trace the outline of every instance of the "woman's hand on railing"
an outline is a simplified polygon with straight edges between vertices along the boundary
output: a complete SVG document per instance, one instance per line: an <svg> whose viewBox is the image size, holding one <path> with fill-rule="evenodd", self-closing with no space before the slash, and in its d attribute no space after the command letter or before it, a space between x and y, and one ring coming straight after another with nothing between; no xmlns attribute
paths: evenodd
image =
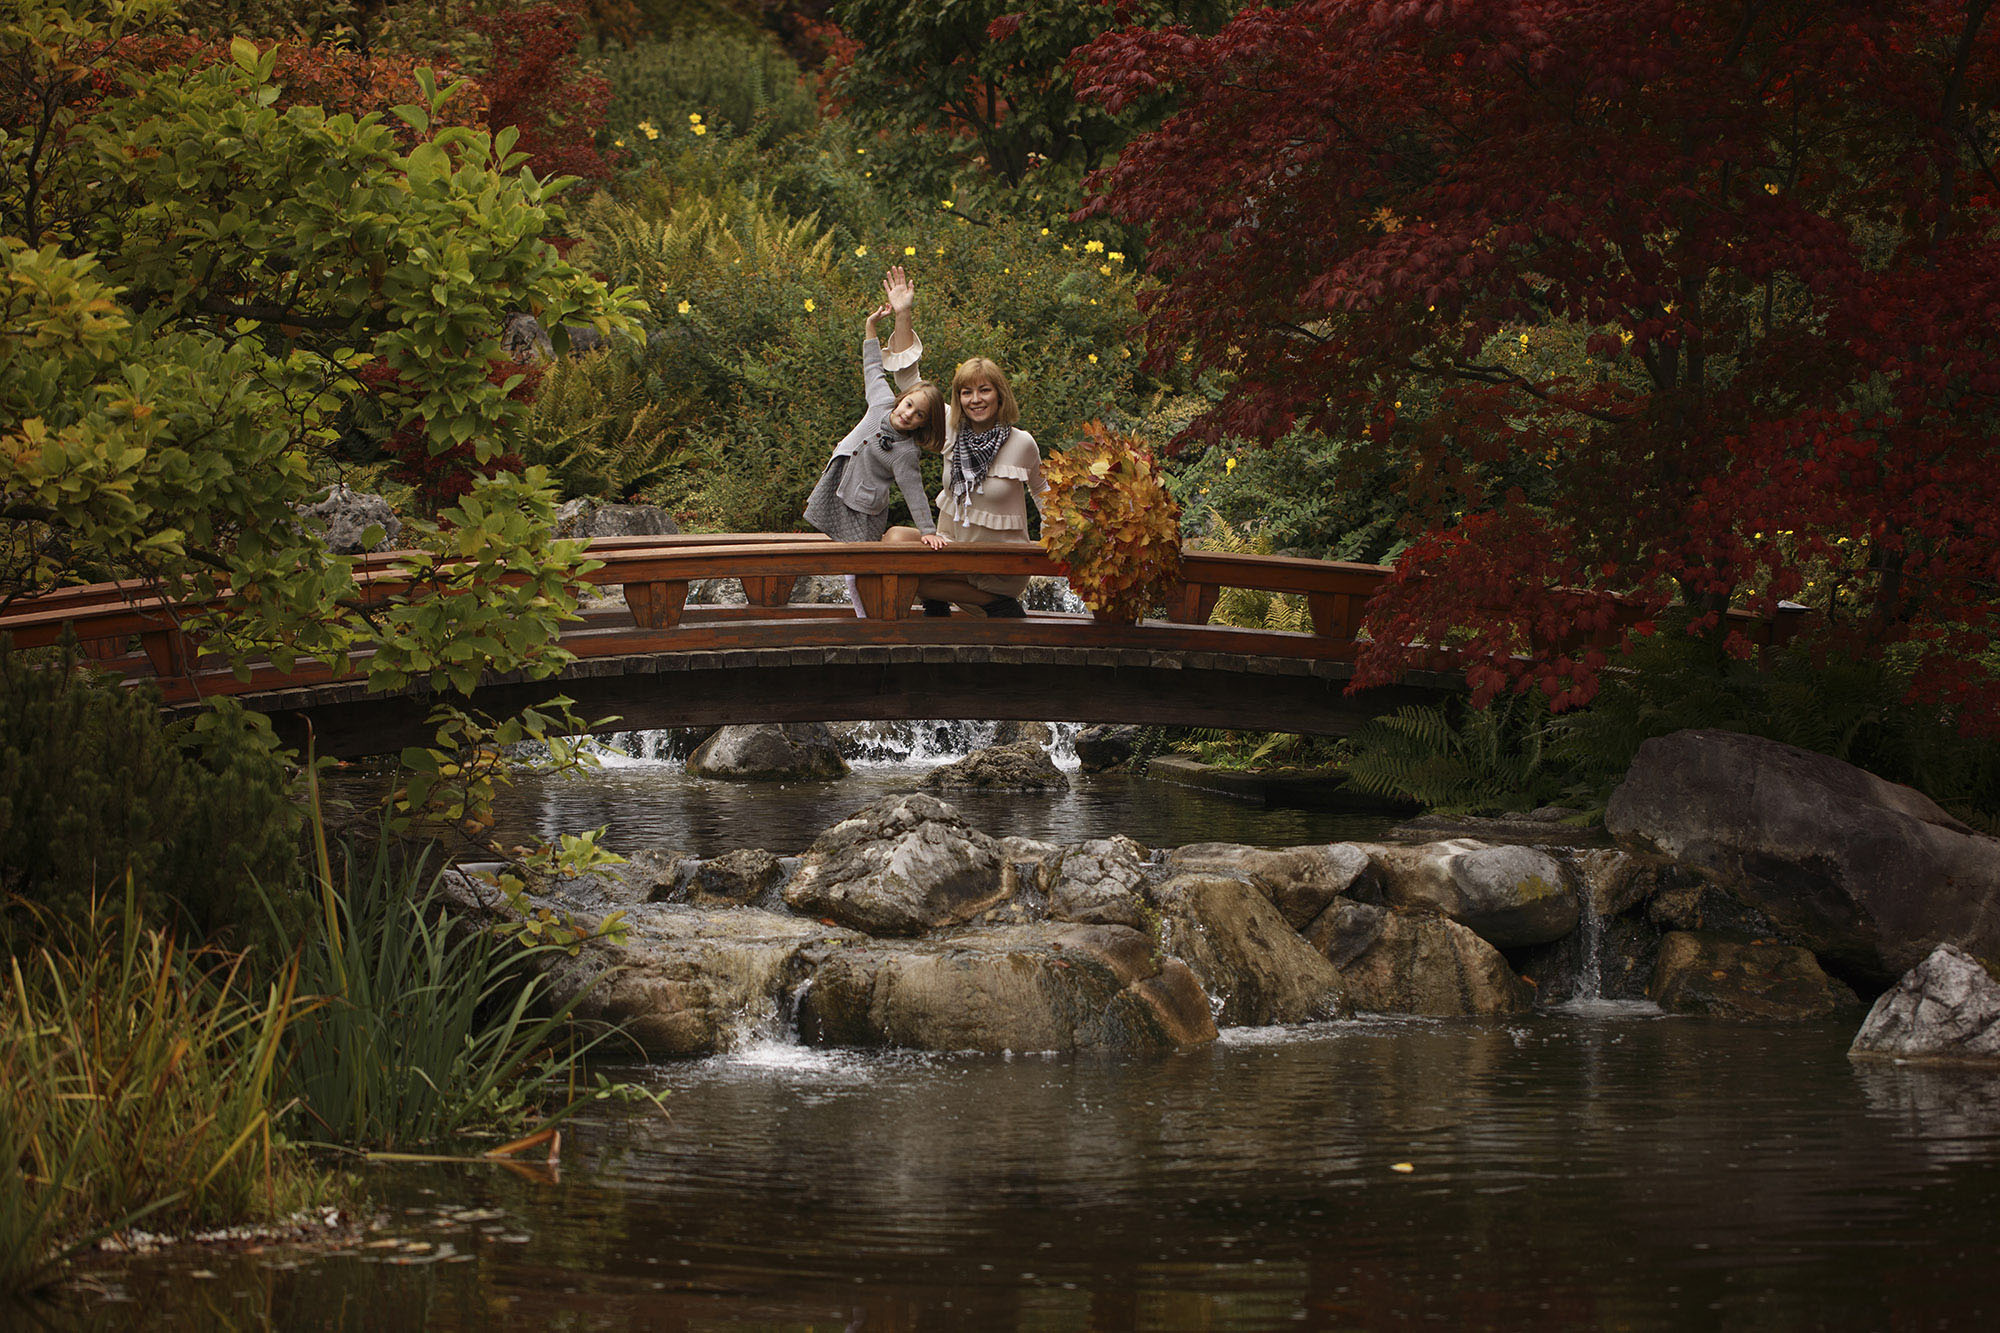
<svg viewBox="0 0 2000 1333"><path fill-rule="evenodd" d="M921 534L920 540L932 550L942 550L949 544L949 540L938 532Z"/></svg>

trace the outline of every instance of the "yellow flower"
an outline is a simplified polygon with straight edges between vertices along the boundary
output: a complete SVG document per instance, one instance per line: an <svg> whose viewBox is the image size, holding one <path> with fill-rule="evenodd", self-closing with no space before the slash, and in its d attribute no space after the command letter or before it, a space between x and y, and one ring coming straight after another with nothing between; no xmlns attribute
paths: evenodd
<svg viewBox="0 0 2000 1333"><path fill-rule="evenodd" d="M868 248L865 244L857 247L854 252L855 257L865 257L868 252Z"/></svg>
<svg viewBox="0 0 2000 1333"><path fill-rule="evenodd" d="M702 122L702 116L698 113L689 113L689 120L691 124L697 124Z"/></svg>
<svg viewBox="0 0 2000 1333"><path fill-rule="evenodd" d="M1395 400L1393 405L1396 409L1400 409L1403 405L1401 400Z"/></svg>
<svg viewBox="0 0 2000 1333"><path fill-rule="evenodd" d="M905 247L904 252L905 256L914 256L916 253L916 248L912 245Z"/></svg>
<svg viewBox="0 0 2000 1333"><path fill-rule="evenodd" d="M857 147L856 150L857 155L865 155L867 151L864 147Z"/></svg>
<svg viewBox="0 0 2000 1333"><path fill-rule="evenodd" d="M682 315L686 315L690 313L691 309L691 305L688 300L682 299L677 306L677 312Z"/></svg>
<svg viewBox="0 0 2000 1333"><path fill-rule="evenodd" d="M1113 272L1109 264L1099 265L1098 271L1103 275L1108 276Z"/></svg>
<svg viewBox="0 0 2000 1333"><path fill-rule="evenodd" d="M1237 457L1231 456L1225 461L1225 473L1232 473L1237 468L1238 462Z"/></svg>
<svg viewBox="0 0 2000 1333"><path fill-rule="evenodd" d="M703 124L696 124L691 127L693 133L697 136L704 136L708 131L708 127Z"/></svg>
<svg viewBox="0 0 2000 1333"><path fill-rule="evenodd" d="M1122 263L1126 257L1122 252L1110 251L1107 256L1111 261Z"/></svg>
<svg viewBox="0 0 2000 1333"><path fill-rule="evenodd" d="M1088 356L1088 361L1094 364L1098 362L1099 359L1096 353L1090 353Z"/></svg>
<svg viewBox="0 0 2000 1333"><path fill-rule="evenodd" d="M1072 252L1073 247L1065 242L1062 246L1062 250L1065 252Z"/></svg>
<svg viewBox="0 0 2000 1333"><path fill-rule="evenodd" d="M1121 358L1129 359L1131 354L1129 349L1121 347L1119 351Z"/></svg>
<svg viewBox="0 0 2000 1333"><path fill-rule="evenodd" d="M804 310L808 313L814 312L816 308L815 301L811 298L806 298L803 303Z"/></svg>
<svg viewBox="0 0 2000 1333"><path fill-rule="evenodd" d="M944 247L940 246L935 250L935 254L942 257L946 252Z"/></svg>
<svg viewBox="0 0 2000 1333"><path fill-rule="evenodd" d="M650 140L656 140L660 135L659 129L648 120L641 120L636 127Z"/></svg>
<svg viewBox="0 0 2000 1333"><path fill-rule="evenodd" d="M1085 247L1086 253L1096 253L1104 251L1103 243L1099 241L1094 240L1086 242Z"/></svg>
<svg viewBox="0 0 2000 1333"><path fill-rule="evenodd" d="M1088 303L1094 306L1100 304L1096 298L1092 298Z"/></svg>
<svg viewBox="0 0 2000 1333"><path fill-rule="evenodd" d="M1779 186L1774 183L1768 183L1763 187L1768 194L1775 195L1779 192Z"/></svg>
<svg viewBox="0 0 2000 1333"><path fill-rule="evenodd" d="M613 138L614 146L619 147L625 146L625 141L621 138Z"/></svg>
<svg viewBox="0 0 2000 1333"><path fill-rule="evenodd" d="M1529 346L1529 334L1523 331L1519 336L1520 345L1523 351L1527 350Z"/></svg>
<svg viewBox="0 0 2000 1333"><path fill-rule="evenodd" d="M1040 231L1040 235L1047 236L1050 234L1050 229L1044 226Z"/></svg>
<svg viewBox="0 0 2000 1333"><path fill-rule="evenodd" d="M953 206L953 200L949 199L945 199L941 201L941 207L946 210L950 210Z"/></svg>

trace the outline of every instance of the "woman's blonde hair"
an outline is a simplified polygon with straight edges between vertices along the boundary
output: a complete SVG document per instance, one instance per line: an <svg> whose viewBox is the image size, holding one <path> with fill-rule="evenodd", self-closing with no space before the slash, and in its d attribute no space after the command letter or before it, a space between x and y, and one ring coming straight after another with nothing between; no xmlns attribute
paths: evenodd
<svg viewBox="0 0 2000 1333"><path fill-rule="evenodd" d="M926 422L913 436L922 449L942 453L946 434L946 401L943 391L936 385L928 381L920 381L898 397L898 404L915 396L925 400Z"/></svg>
<svg viewBox="0 0 2000 1333"><path fill-rule="evenodd" d="M1018 409L1016 400L1007 377L998 364L983 356L975 356L964 361L957 368L951 386L951 400L956 406L962 386L984 379L994 385L998 392L999 401L995 421L1002 424L1012 425L1018 422Z"/></svg>

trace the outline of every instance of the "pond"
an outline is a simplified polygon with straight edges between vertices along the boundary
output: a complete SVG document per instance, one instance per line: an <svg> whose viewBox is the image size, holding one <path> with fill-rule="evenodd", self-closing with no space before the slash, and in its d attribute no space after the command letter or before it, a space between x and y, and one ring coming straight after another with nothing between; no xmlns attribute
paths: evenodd
<svg viewBox="0 0 2000 1333"><path fill-rule="evenodd" d="M624 1071L670 1093L668 1111L597 1107L569 1132L559 1173L529 1179L495 1168L384 1169L372 1179L385 1211L377 1248L318 1257L193 1254L98 1273L99 1295L70 1298L58 1327L330 1329L1211 1330L1521 1327L1835 1329L1991 1327L2000 1309L2000 1081L1962 1072L1849 1064L1844 1025L1758 1029L1624 1011L1492 1023L1370 1019L1287 1030L1234 1030L1211 1050L1147 1060L811 1051L777 1041L694 1063Z"/></svg>
<svg viewBox="0 0 2000 1333"><path fill-rule="evenodd" d="M616 1071L667 1096L666 1111L599 1102L568 1127L559 1168L375 1167L367 1182L381 1212L364 1245L325 1252L184 1250L103 1265L41 1317L50 1327L367 1329L1210 1330L1535 1327L1829 1329L1986 1327L2000 1312L2000 1076L1847 1061L1851 1023L1760 1028L1662 1016L1648 1005L1598 1003L1506 1022L1367 1018L1295 1028L1229 1030L1215 1047L1163 1058L997 1056L803 1049L779 1031L733 1054ZM749 788L690 780L671 759L627 756L580 780L527 779L508 800L502 832L561 832L607 822L616 848L673 847L698 856L749 845L790 854L851 809L912 786L940 756L924 743L865 763L841 782ZM1270 845L1380 836L1383 820L1258 808L1177 787L1075 770L1069 795L953 798L986 831L1062 840L1124 832L1156 846L1225 839Z"/></svg>

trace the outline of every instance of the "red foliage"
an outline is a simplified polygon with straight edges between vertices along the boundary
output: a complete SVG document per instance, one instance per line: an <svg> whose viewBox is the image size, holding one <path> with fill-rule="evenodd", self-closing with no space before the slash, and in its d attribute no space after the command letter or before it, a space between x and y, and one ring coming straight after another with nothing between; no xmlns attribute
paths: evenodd
<svg viewBox="0 0 2000 1333"><path fill-rule="evenodd" d="M518 150L528 155L527 167L542 179L568 174L588 181L608 178L612 168L596 148L595 138L603 125L610 94L607 81L578 69L576 48L583 31L583 8L572 0L553 0L521 9L507 9L474 20L491 44L491 65L484 77L490 104L488 126L495 132L510 125L519 129Z"/></svg>
<svg viewBox="0 0 2000 1333"><path fill-rule="evenodd" d="M1094 178L1093 212L1149 226L1149 362L1164 369L1186 348L1197 365L1227 369L1233 387L1199 429L1268 439L1302 423L1407 460L1430 534L1403 559L1396 588L1375 612L1363 680L1384 680L1417 654L1403 645L1467 634L1506 683L1577 703L1594 689L1595 662L1517 649L1612 592L1714 612L1733 599L1796 597L1814 577L1835 644L1865 655L1912 643L1926 650L1918 689L1958 708L1964 726L2000 730L2000 677L1976 660L2000 634L2000 194L1991 111L2000 99L2000 31L1982 0L1522 0L1463 6L1424 0L1304 0L1287 8L1247 9L1212 39L1178 28L1109 34L1079 53L1079 91L1113 109L1173 88L1180 110ZM1589 363L1555 376L1506 354L1501 337L1555 323L1589 329ZM1539 513L1500 479L1507 460L1555 455L1552 502ZM1427 411L1401 416L1390 403L1423 392Z"/></svg>
<svg viewBox="0 0 2000 1333"><path fill-rule="evenodd" d="M477 461L474 444L468 442L437 453L430 452L424 419L415 416L396 428L380 445L392 461L388 475L411 487L425 512L435 513L469 492L476 477L523 470L523 460L516 454L497 454L482 464ZM393 420L401 413L405 384L397 372L380 360L368 363L355 374L364 391L380 402L384 417ZM499 386L518 374L524 378L507 396L520 403L531 402L543 372L540 367L523 365L504 359L495 359L489 366L487 380Z"/></svg>

